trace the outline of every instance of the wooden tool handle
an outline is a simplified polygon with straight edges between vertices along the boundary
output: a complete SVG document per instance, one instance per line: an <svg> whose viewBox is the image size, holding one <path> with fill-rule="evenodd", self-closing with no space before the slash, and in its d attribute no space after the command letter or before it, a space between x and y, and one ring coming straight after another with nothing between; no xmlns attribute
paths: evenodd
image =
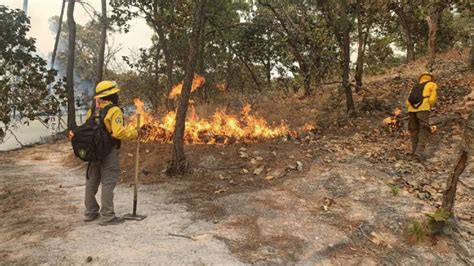
<svg viewBox="0 0 474 266"><path fill-rule="evenodd" d="M139 167L139 152L140 140L138 136L137 140L136 149L135 173L134 188L134 196L133 211L133 215L136 215L137 197L137 187L138 183ZM140 132L140 114L137 114L137 132Z"/></svg>

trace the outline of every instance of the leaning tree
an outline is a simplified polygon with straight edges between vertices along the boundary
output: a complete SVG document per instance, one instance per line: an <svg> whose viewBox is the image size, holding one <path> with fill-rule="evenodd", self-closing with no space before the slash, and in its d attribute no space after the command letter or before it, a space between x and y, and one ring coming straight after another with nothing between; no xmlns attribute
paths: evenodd
<svg viewBox="0 0 474 266"><path fill-rule="evenodd" d="M188 107L195 67L196 66L198 49L204 13L205 4L206 0L199 0L196 6L196 10L194 18L192 34L189 46L188 62L186 66L183 88L176 116L176 121L175 130L173 138L173 151L171 168L169 170L170 174L184 174L188 168L184 152L184 143L185 121Z"/></svg>

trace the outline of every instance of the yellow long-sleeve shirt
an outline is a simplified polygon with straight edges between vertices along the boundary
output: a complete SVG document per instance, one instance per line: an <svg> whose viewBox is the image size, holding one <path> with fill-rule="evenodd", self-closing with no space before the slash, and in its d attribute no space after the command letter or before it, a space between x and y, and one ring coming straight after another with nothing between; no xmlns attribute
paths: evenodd
<svg viewBox="0 0 474 266"><path fill-rule="evenodd" d="M106 128L113 138L120 140L134 140L138 138L138 133L136 129L132 126L124 126L124 122L123 113L119 107L115 106L110 108L104 118L104 123ZM99 105L101 110L102 109L111 104L113 104L109 101L101 101ZM86 115L87 119L91 116L91 109L89 109Z"/></svg>
<svg viewBox="0 0 474 266"><path fill-rule="evenodd" d="M407 99L406 104L409 113L410 112L429 111L435 105L437 98L437 84L433 82L431 76L427 75L422 75L419 80L419 83L422 83L427 82L423 90L423 101L421 105L417 108L414 108Z"/></svg>

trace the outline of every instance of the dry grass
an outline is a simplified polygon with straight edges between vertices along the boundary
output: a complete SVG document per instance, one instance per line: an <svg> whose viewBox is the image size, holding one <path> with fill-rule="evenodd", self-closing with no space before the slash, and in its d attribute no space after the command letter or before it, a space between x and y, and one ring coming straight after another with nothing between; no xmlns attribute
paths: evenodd
<svg viewBox="0 0 474 266"><path fill-rule="evenodd" d="M401 76L415 79L418 78L419 74L424 71L427 71L426 67L427 61L427 56L423 56L416 60L416 61L401 65L387 70L387 72L383 74L377 75L365 76L364 81L368 83L386 80L387 79L392 79L396 77ZM437 55L437 63L442 62L452 62L455 64L459 64L460 61L467 61L469 57L469 49L460 50L456 49L451 50ZM438 73L439 74L440 68L437 69L436 63L433 72L435 78Z"/></svg>

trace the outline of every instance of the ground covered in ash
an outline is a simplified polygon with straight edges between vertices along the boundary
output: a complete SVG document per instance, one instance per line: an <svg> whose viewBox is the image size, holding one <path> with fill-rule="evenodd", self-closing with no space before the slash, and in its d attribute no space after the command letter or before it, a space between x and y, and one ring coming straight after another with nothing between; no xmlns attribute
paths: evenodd
<svg viewBox="0 0 474 266"><path fill-rule="evenodd" d="M359 111L356 117L347 117L344 111L344 98L338 87L328 87L311 97L265 95L253 100L253 107L262 116L272 121L286 120L293 129L310 122L316 125L316 130L304 133L297 137L226 145L189 145L185 147L187 159L190 163L190 171L186 176L168 177L165 173L171 154L171 144L148 143L141 145L139 210L150 217L140 223L127 223L114 227L99 227L95 224L86 224L81 221L83 184L82 167L70 159L71 150L66 142L57 146L41 146L26 150L0 154L2 195L2 220L0 254L2 261L39 263L44 262L84 263L89 255L96 263L169 263L173 262L215 264L262 263L401 264L472 264L474 257L474 207L472 195L474 166L472 153L467 167L460 179L455 210L459 229L451 236L431 236L415 243L406 228L415 221L426 221L425 213L433 212L440 206L443 189L458 159L469 101L473 100L474 74L468 70L461 53L452 52L442 56L435 75L439 85L439 104L433 114L432 122L438 129L431 136L427 160L421 162L409 157L409 138L405 129L407 121L403 112L398 119L402 127L389 127L382 124L383 119L392 115L394 108L404 109L404 101L416 77L422 70L423 60L403 66L383 75L368 77L366 87L354 97ZM117 190L117 213L128 213L131 204L130 183L133 179L135 142L125 143L122 149L122 183ZM236 111L242 104L236 103Z"/></svg>

